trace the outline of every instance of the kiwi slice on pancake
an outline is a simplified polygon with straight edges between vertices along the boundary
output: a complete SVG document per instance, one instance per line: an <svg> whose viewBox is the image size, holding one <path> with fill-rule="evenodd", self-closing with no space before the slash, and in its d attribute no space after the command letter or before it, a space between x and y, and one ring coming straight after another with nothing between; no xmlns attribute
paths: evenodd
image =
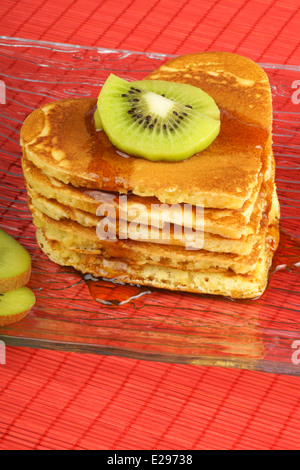
<svg viewBox="0 0 300 470"><path fill-rule="evenodd" d="M208 147L218 135L220 130L220 112L213 99L201 89L191 85L158 80L146 80L135 82L129 82L111 74L103 86L98 99L98 110L103 128L113 145L128 154L152 160L179 161L190 157Z"/></svg>

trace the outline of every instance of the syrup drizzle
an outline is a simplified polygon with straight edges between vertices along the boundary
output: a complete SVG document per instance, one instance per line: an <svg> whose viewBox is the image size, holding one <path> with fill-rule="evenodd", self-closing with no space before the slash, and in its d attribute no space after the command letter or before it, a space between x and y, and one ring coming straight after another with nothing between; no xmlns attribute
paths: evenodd
<svg viewBox="0 0 300 470"><path fill-rule="evenodd" d="M93 276L88 274L83 276L85 282L93 299L100 304L107 306L123 306L131 301L152 293L153 291L146 287L124 283L115 279L114 280L103 278L96 278Z"/></svg>
<svg viewBox="0 0 300 470"><path fill-rule="evenodd" d="M104 278L96 278L88 274L83 276L85 282L93 299L100 304L107 306L122 306L145 295L148 295L159 290L152 288L124 283L117 280L113 280ZM290 272L296 272L300 267L300 240L293 237L281 229L280 234L280 241L279 246L274 255L272 265L269 272L269 280L280 270L285 269ZM224 300L231 300L244 303L246 300L242 301L226 297ZM249 301L255 301L261 297L256 298ZM223 299L218 296L218 300Z"/></svg>

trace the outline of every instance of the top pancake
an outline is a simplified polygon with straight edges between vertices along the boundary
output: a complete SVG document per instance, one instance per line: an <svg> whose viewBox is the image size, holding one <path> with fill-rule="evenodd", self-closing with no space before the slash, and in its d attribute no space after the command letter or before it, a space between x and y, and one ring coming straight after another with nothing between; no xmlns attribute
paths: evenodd
<svg viewBox="0 0 300 470"><path fill-rule="evenodd" d="M89 189L100 189L125 193L131 191L139 196L156 197L162 202L171 204L186 203L208 207L240 209L251 194L257 183L258 176L264 167L264 154L263 150L271 132L271 94L267 75L259 66L247 58L228 53L216 52L190 55L174 59L146 78L188 83L200 87L214 98L221 111L221 131L215 141L205 150L182 162L154 162L130 156L126 158L112 145L104 132L96 132L93 123L93 114L96 104L96 99L90 98L64 100L50 103L35 111L26 120L21 131L21 144L26 157L47 175L68 184Z"/></svg>

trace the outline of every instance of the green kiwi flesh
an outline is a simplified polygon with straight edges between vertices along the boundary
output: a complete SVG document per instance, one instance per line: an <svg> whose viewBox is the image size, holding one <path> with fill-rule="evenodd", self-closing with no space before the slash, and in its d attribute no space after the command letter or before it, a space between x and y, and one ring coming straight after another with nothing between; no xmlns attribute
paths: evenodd
<svg viewBox="0 0 300 470"><path fill-rule="evenodd" d="M103 86L98 99L98 109L103 129L115 147L127 154L144 158L154 161L178 161L186 159L201 151L210 145L220 132L220 111L212 98L202 90L191 85L157 80L146 80L135 82L129 82L111 74Z"/></svg>
<svg viewBox="0 0 300 470"><path fill-rule="evenodd" d="M94 114L94 118L95 126L96 130L102 130L102 123L100 115L98 108L97 108Z"/></svg>
<svg viewBox="0 0 300 470"><path fill-rule="evenodd" d="M21 245L12 237L0 228L0 293L1 293L16 289L28 283L31 271L31 259L29 254L25 248Z"/></svg>
<svg viewBox="0 0 300 470"><path fill-rule="evenodd" d="M0 294L0 327L9 324L14 323L20 320L25 317L35 304L36 298L33 292L25 286L17 289L6 293Z"/></svg>

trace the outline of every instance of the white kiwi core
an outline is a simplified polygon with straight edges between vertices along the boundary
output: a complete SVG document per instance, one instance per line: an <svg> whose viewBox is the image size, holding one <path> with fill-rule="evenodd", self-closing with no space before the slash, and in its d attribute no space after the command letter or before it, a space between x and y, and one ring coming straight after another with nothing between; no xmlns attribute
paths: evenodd
<svg viewBox="0 0 300 470"><path fill-rule="evenodd" d="M149 107L152 113L153 113L162 118L165 118L168 114L170 110L174 107L174 102L171 100L153 92L149 92L144 95L144 99Z"/></svg>

